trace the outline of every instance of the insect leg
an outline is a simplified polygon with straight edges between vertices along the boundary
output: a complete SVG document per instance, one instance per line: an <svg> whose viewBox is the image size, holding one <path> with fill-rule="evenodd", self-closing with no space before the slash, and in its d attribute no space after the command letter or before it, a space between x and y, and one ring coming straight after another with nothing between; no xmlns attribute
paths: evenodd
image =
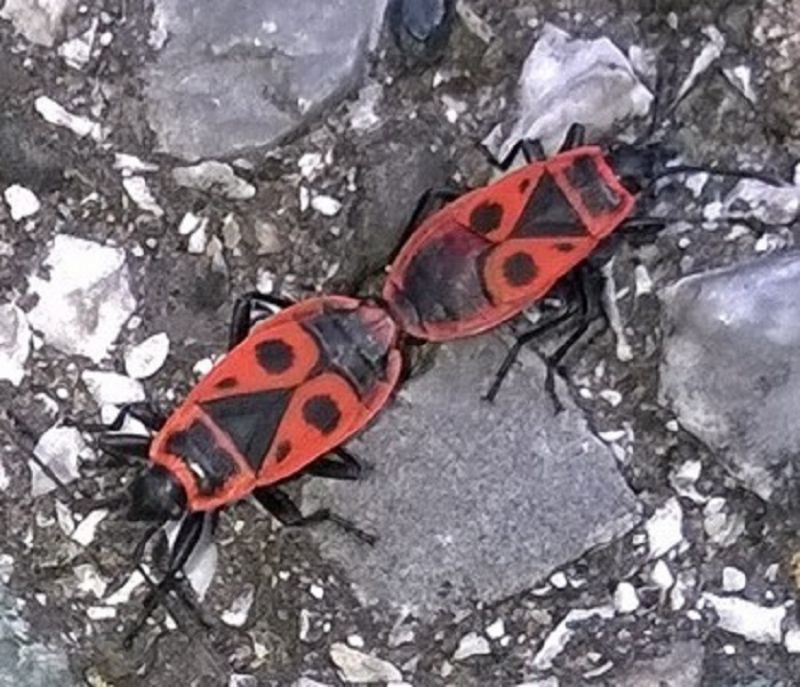
<svg viewBox="0 0 800 687"><path fill-rule="evenodd" d="M575 311L571 309L550 319L549 319L517 337L516 341L508 352L496 374L493 383L483 398L488 401L493 403L505 379L509 373L511 368L517 359L522 348L538 337L576 315Z"/></svg>
<svg viewBox="0 0 800 687"><path fill-rule="evenodd" d="M572 123L567 132L563 143L559 151L561 153L583 145L585 141L585 128L582 124L576 123Z"/></svg>
<svg viewBox="0 0 800 687"><path fill-rule="evenodd" d="M285 526L292 527L297 527L329 521L366 543L372 545L377 541L377 537L364 531L348 520L332 512L326 508L322 508L304 516L293 501L283 492L277 489L268 487L263 487L255 490L253 494L261 505Z"/></svg>
<svg viewBox="0 0 800 687"><path fill-rule="evenodd" d="M501 160L496 159L489 154L490 163L497 167L502 171L507 171L511 166L519 153L523 154L523 158L527 164L537 161L545 161L547 156L539 139L521 139L514 144L505 157Z"/></svg>
<svg viewBox="0 0 800 687"><path fill-rule="evenodd" d="M229 332L229 340L228 351L233 348L246 338L253 324L253 306L256 305L266 309L269 305L283 309L294 304L293 300L254 291L239 296L235 302Z"/></svg>
<svg viewBox="0 0 800 687"><path fill-rule="evenodd" d="M82 423L75 421L67 421L68 424L72 424L82 431L93 433L112 431L119 431L128 417L132 417L146 426L149 430L156 431L160 430L166 422L166 416L150 401L139 401L122 405L116 417L109 424L97 423Z"/></svg>
<svg viewBox="0 0 800 687"><path fill-rule="evenodd" d="M203 512L195 512L187 515L181 524L170 557L167 571L163 579L148 593L143 602L143 607L136 621L126 634L123 641L124 646L130 646L158 604L160 599L175 586L177 576L190 557L200 538L207 514ZM181 597L186 601L186 597Z"/></svg>
<svg viewBox="0 0 800 687"><path fill-rule="evenodd" d="M149 456L149 451L152 439L147 436L132 434L107 434L99 437L97 441L98 446L102 452L117 458L136 458L147 459Z"/></svg>
<svg viewBox="0 0 800 687"><path fill-rule="evenodd" d="M344 449L338 448L333 450L341 460L335 460L328 456L321 458L310 465L304 472L307 474L325 478L341 480L356 480L363 476L365 469L363 465L351 454Z"/></svg>

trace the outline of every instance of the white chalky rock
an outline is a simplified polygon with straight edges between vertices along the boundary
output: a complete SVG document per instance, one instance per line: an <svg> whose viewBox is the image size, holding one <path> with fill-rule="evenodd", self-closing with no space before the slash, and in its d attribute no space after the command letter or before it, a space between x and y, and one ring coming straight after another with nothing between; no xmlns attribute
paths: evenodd
<svg viewBox="0 0 800 687"><path fill-rule="evenodd" d="M473 656L482 655L487 655L491 653L491 648L486 638L474 632L470 632L462 637L456 650L453 655L453 661L461 661Z"/></svg>
<svg viewBox="0 0 800 687"><path fill-rule="evenodd" d="M329 196L320 195L314 197L311 201L311 207L316 211L325 216L330 217L335 216L341 210L341 202L334 198Z"/></svg>
<svg viewBox="0 0 800 687"><path fill-rule="evenodd" d="M163 217L164 211L158 203L152 193L145 178L141 176L131 176L122 179L122 184L124 189L133 202L142 210L150 213L157 217Z"/></svg>
<svg viewBox="0 0 800 687"><path fill-rule="evenodd" d="M627 57L607 38L592 40L574 39L567 33L547 23L526 60L519 80L518 111L517 121L499 149L489 141L484 142L494 149L500 159L506 156L515 142L523 138L540 139L546 152L554 152L560 145L567 130L572 123L580 122L588 126L590 136L609 131L616 121L648 115L653 96L637 77Z"/></svg>
<svg viewBox="0 0 800 687"><path fill-rule="evenodd" d="M153 335L141 342L129 348L126 352L124 357L125 369L129 376L135 379L145 379L155 374L164 364L169 353L170 341L166 333L162 332Z"/></svg>
<svg viewBox="0 0 800 687"><path fill-rule="evenodd" d="M41 205L36 195L24 186L15 184L6 188L4 192L4 197L9 209L11 217L14 221L18 221L36 214L40 209Z"/></svg>
<svg viewBox="0 0 800 687"><path fill-rule="evenodd" d="M31 332L24 312L14 304L7 303L0 306L0 379L9 381L15 386L19 385L23 378L25 371L24 367L30 351L31 339Z"/></svg>
<svg viewBox="0 0 800 687"><path fill-rule="evenodd" d="M30 289L40 298L28 318L33 327L42 332L47 343L66 353L84 355L97 362L103 359L123 326L135 309L136 301L131 293L124 251L72 236L61 234L56 236L45 264L50 270L49 279L43 279L35 276L30 278Z"/></svg>
<svg viewBox="0 0 800 687"><path fill-rule="evenodd" d="M637 592L633 585L628 582L620 582L617 587L614 593L614 604L616 609L619 613L626 614L634 612L639 608L640 604Z"/></svg>
<svg viewBox="0 0 800 687"><path fill-rule="evenodd" d="M724 199L723 206L725 216L734 218L738 217L756 219L768 225L779 225L792 223L800 214L800 185L788 184L784 186L777 186L758 179L741 179Z"/></svg>
<svg viewBox="0 0 800 687"><path fill-rule="evenodd" d="M702 598L714 608L718 616L718 624L720 628L754 642L761 643L780 643L782 639L781 625L786 615L786 608L781 606L775 607L765 607L744 599L736 597L723 597L709 593L704 593Z"/></svg>
<svg viewBox="0 0 800 687"><path fill-rule="evenodd" d="M650 517L645 526L648 536L651 558L657 558L665 554L680 543L683 539L682 530L683 513L678 498L671 498Z"/></svg>
<svg viewBox="0 0 800 687"><path fill-rule="evenodd" d="M254 197L256 193L256 188L236 175L230 165L217 161L209 160L192 166L178 167L173 170L173 178L178 185L221 195L233 200L246 200Z"/></svg>
<svg viewBox="0 0 800 687"><path fill-rule="evenodd" d="M255 588L251 585L247 585L246 589L234 599L229 608L222 613L221 618L222 622L233 627L242 627L246 622L255 597Z"/></svg>
<svg viewBox="0 0 800 687"><path fill-rule="evenodd" d="M81 138L89 137L98 142L102 141L108 133L99 123L88 118L72 114L55 101L46 96L39 96L34 103L36 111L49 123L62 127L67 128Z"/></svg>
<svg viewBox="0 0 800 687"><path fill-rule="evenodd" d="M746 586L747 580L745 573L737 568L730 566L724 566L722 573L722 586L724 591L729 592L738 592L744 590Z"/></svg>
<svg viewBox="0 0 800 687"><path fill-rule="evenodd" d="M86 445L79 431L73 427L51 427L39 439L34 449L34 453L41 462L48 467L61 482L66 484L78 478L79 474L78 466L80 454L87 449ZM36 497L54 490L57 486L35 461L29 461L32 479L32 496Z"/></svg>
<svg viewBox="0 0 800 687"><path fill-rule="evenodd" d="M38 0L34 2L30 0L5 0L0 11L0 18L11 21L15 29L30 41L48 47L52 47L61 28L62 20L65 14L77 5L76 0Z"/></svg>
<svg viewBox="0 0 800 687"><path fill-rule="evenodd" d="M142 401L146 398L144 388L140 382L124 375L112 372L93 370L88 370L81 373L81 378L97 404L102 406L107 404L116 405Z"/></svg>
<svg viewBox="0 0 800 687"><path fill-rule="evenodd" d="M375 683L398 682L402 681L402 674L399 669L389 662L351 648L344 643L336 642L330 648L331 659L338 669L343 681L356 684L370 684Z"/></svg>

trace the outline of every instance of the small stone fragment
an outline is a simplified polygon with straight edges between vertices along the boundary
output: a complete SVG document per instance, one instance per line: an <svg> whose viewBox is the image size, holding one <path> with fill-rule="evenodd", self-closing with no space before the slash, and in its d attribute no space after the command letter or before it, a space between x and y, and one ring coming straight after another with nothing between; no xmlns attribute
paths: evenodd
<svg viewBox="0 0 800 687"><path fill-rule="evenodd" d="M29 278L30 290L40 298L28 317L30 324L43 333L46 342L66 353L85 355L97 363L104 358L123 326L135 309L136 301L131 293L124 251L65 234L59 234L55 238L44 264L50 269L49 279Z"/></svg>
<svg viewBox="0 0 800 687"><path fill-rule="evenodd" d="M108 509L98 509L89 513L77 526L70 536L72 540L84 547L87 547L94 540L98 526L109 514Z"/></svg>
<svg viewBox="0 0 800 687"><path fill-rule="evenodd" d="M736 513L729 513L725 499L721 497L714 497L708 501L703 510L704 520L704 529L711 543L723 548L732 545L744 531L745 525L743 517Z"/></svg>
<svg viewBox="0 0 800 687"><path fill-rule="evenodd" d="M369 684L383 682L397 682L402 681L402 673L393 665L387 661L372 656L351 648L340 642L335 642L330 649L331 659L339 671L343 681L356 684Z"/></svg>
<svg viewBox="0 0 800 687"><path fill-rule="evenodd" d="M498 619L488 626L485 631L488 638L494 640L498 640L502 638L505 634L505 627L504 622L502 618L498 618Z"/></svg>
<svg viewBox="0 0 800 687"><path fill-rule="evenodd" d="M31 332L24 312L13 303L0 305L0 379L9 381L13 386L19 386L25 374L25 364L29 356L31 341Z"/></svg>
<svg viewBox="0 0 800 687"><path fill-rule="evenodd" d="M90 137L100 143L108 134L99 123L88 118L75 115L69 112L55 101L46 96L39 96L35 102L35 110L49 123L69 129L81 138Z"/></svg>
<svg viewBox="0 0 800 687"><path fill-rule="evenodd" d="M737 592L742 591L746 588L747 578L745 573L737 568L730 566L724 566L722 573L722 587L725 592Z"/></svg>
<svg viewBox="0 0 800 687"><path fill-rule="evenodd" d="M126 373L134 379L145 379L155 374L163 365L168 357L170 346L170 341L167 333L161 332L149 337L140 343L129 348L125 354L124 360Z"/></svg>
<svg viewBox="0 0 800 687"><path fill-rule="evenodd" d="M188 211L183 217L178 227L178 233L182 236L188 236L208 223L208 218L200 217Z"/></svg>
<svg viewBox="0 0 800 687"><path fill-rule="evenodd" d="M256 193L256 188L236 175L230 165L218 161L210 160L191 166L175 168L172 173L173 178L178 185L210 193L218 194L233 200L245 200L253 198Z"/></svg>
<svg viewBox="0 0 800 687"><path fill-rule="evenodd" d="M758 99L752 84L752 71L749 66L743 64L735 67L727 67L723 68L723 73L728 80L745 98L755 105Z"/></svg>
<svg viewBox="0 0 800 687"><path fill-rule="evenodd" d="M58 53L70 67L77 69L81 69L89 62L95 38L98 25L98 19L93 19L88 29L76 37L61 44L58 49Z"/></svg>
<svg viewBox="0 0 800 687"><path fill-rule="evenodd" d="M206 229L206 224L204 223L191 234L187 246L187 250L190 254L199 255L204 253L208 244L208 237Z"/></svg>
<svg viewBox="0 0 800 687"><path fill-rule="evenodd" d="M52 47L61 28L64 15L73 9L76 4L75 0L51 0L32 2L28 0L6 0L0 9L0 18L12 22L16 31L22 34L29 41L48 47Z"/></svg>
<svg viewBox="0 0 800 687"><path fill-rule="evenodd" d="M800 629L794 628L787 631L784 640L784 644L788 653L795 654L800 653Z"/></svg>
<svg viewBox="0 0 800 687"><path fill-rule="evenodd" d="M744 599L736 597L723 597L710 593L704 593L702 598L714 608L718 616L718 625L723 629L734 634L741 636L750 641L761 643L780 643L782 639L782 631L781 626L786 614L786 610L783 606L771 607L765 607Z"/></svg>
<svg viewBox="0 0 800 687"><path fill-rule="evenodd" d="M275 253L281 250L281 243L278 236L278 229L272 222L265 220L256 220L254 224L254 231L257 244L256 254L260 256Z"/></svg>
<svg viewBox="0 0 800 687"><path fill-rule="evenodd" d="M640 604L637 592L633 585L628 582L620 582L617 586L614 595L614 604L618 613L626 614L634 612L639 608Z"/></svg>
<svg viewBox="0 0 800 687"><path fill-rule="evenodd" d="M311 203L312 208L321 214L327 217L332 217L338 214L341 209L341 202L334 198L329 196L320 195L312 198Z"/></svg>
<svg viewBox="0 0 800 687"><path fill-rule="evenodd" d="M390 0L387 10L388 24L397 45L408 57L430 62L440 55L447 43L452 27L455 5L455 0Z"/></svg>
<svg viewBox="0 0 800 687"><path fill-rule="evenodd" d="M242 627L246 622L254 600L255 590L252 585L247 585L244 591L234 599L229 608L222 613L221 618L222 622L232 627Z"/></svg>
<svg viewBox="0 0 800 687"><path fill-rule="evenodd" d="M655 564L651 573L650 579L655 584L664 592L669 591L675 583L675 579L667 563L663 559L659 559Z"/></svg>
<svg viewBox="0 0 800 687"><path fill-rule="evenodd" d="M82 564L74 567L73 572L78 581L78 587L84 594L92 594L95 598L100 599L104 596L109 582L99 574L94 566L90 564Z"/></svg>
<svg viewBox="0 0 800 687"><path fill-rule="evenodd" d="M682 530L683 513L679 501L675 498L671 498L651 516L645 525L649 543L651 558L657 558L665 554L680 543L683 539Z"/></svg>
<svg viewBox="0 0 800 687"><path fill-rule="evenodd" d="M123 178L122 183L123 187L133 202L142 210L150 213L159 218L164 215L164 211L158 203L152 193L145 178L141 176L132 176Z"/></svg>
<svg viewBox="0 0 800 687"><path fill-rule="evenodd" d="M6 188L4 192L4 197L9 209L11 217L14 221L18 221L36 214L40 210L41 205L37 197L33 192L21 185L15 184Z"/></svg>
<svg viewBox="0 0 800 687"><path fill-rule="evenodd" d="M118 405L142 401L146 398L144 388L140 382L124 375L112 372L93 370L86 370L81 374L81 378L97 404L102 406L107 404Z"/></svg>
<svg viewBox="0 0 800 687"><path fill-rule="evenodd" d="M143 161L134 155L123 153L115 153L114 158L114 168L123 172L123 174L138 174L156 172L160 168L156 164Z"/></svg>
<svg viewBox="0 0 800 687"><path fill-rule="evenodd" d="M79 431L73 427L63 427L55 426L43 433L34 448L34 452L38 459L51 470L61 483L68 484L79 477L78 463L80 454L88 449ZM32 496L36 497L54 490L56 486L49 477L42 470L36 462L29 461L32 477Z"/></svg>
<svg viewBox="0 0 800 687"><path fill-rule="evenodd" d="M726 41L724 37L717 28L712 25L705 28L703 32L709 40L695 59L689 73L681 85L676 96L676 101L682 100L694 86L698 79L721 55L724 49Z"/></svg>
<svg viewBox="0 0 800 687"><path fill-rule="evenodd" d="M453 655L453 661L462 661L473 656L480 655L487 655L491 653L491 648L486 638L474 632L470 632L462 637L456 650Z"/></svg>
<svg viewBox="0 0 800 687"><path fill-rule="evenodd" d="M794 222L800 214L800 186L793 184L777 186L758 179L742 179L733 188L723 201L723 209L725 217L755 219L769 225L785 225Z"/></svg>
<svg viewBox="0 0 800 687"><path fill-rule="evenodd" d="M228 687L260 687L255 676L247 674L241 674L235 673L229 678Z"/></svg>
<svg viewBox="0 0 800 687"><path fill-rule="evenodd" d="M588 609L572 609L551 632L544 641L539 651L533 659L532 664L535 669L541 671L546 671L551 669L554 660L564 649L575 632L571 625L594 617L598 617L606 619L613 617L615 608L608 606L601 606Z"/></svg>

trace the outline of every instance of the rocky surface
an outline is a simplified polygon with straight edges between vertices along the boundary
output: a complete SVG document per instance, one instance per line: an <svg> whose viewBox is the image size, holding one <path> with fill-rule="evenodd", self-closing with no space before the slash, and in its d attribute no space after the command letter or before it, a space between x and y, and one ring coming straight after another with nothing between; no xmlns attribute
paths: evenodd
<svg viewBox="0 0 800 687"><path fill-rule="evenodd" d="M403 39L381 24L383 2L210 3L6 0L0 13L0 506L5 529L0 554L0 680L15 684L71 684L108 685L209 685L322 687L376 680L419 686L794 685L800 670L796 597L800 574L792 402L794 333L793 276L798 210L797 3L571 2L556 0L407 2ZM759 169L787 180L781 188L705 174L666 177L642 197L637 215L668 217L664 231L631 228L596 257L592 282L609 312L610 328L597 325L565 361L564 414L555 417L543 393L540 354L552 351L567 332L557 330L533 345L492 408L478 399L512 330L540 316L538 308L493 336L415 354L413 375L386 413L351 447L375 468L363 484L289 486L307 509L323 498L381 536L374 549L358 548L326 524L312 533L282 529L248 502L227 509L187 569L202 618L172 595L129 650L121 641L147 589L142 571L158 571L166 544L157 536L137 571L131 557L144 528L124 520L115 500L138 467L104 459L71 420L113 419L119 404L143 395L170 409L224 349L233 295L255 288L299 298L322 291L372 294L421 193L428 185L479 186L493 174L479 142L494 150L516 126L532 126L555 146L572 117L588 115L592 142L632 141L648 135L650 93L659 104L654 132L684 163ZM437 39L426 47L410 43L411 31ZM558 306L559 290L542 308Z"/></svg>

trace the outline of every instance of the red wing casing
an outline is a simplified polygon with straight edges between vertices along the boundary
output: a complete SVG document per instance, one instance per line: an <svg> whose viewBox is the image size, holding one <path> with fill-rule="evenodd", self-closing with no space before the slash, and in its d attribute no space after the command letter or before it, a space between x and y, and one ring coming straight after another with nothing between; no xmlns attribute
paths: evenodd
<svg viewBox="0 0 800 687"><path fill-rule="evenodd" d="M211 510L244 497L256 487L279 482L295 474L363 428L389 399L401 372L401 355L397 347L398 327L385 310L351 298L333 296L309 299L255 325L246 339L231 351L197 384L154 439L151 450L151 461L168 469L185 487L190 511Z"/></svg>
<svg viewBox="0 0 800 687"><path fill-rule="evenodd" d="M598 147L586 146L562 153L545 162L532 163L483 188L468 193L427 218L414 233L391 266L382 294L403 330L423 340L442 341L474 335L499 325L542 298L559 279L584 260L600 242L631 214L635 200L617 178Z"/></svg>

